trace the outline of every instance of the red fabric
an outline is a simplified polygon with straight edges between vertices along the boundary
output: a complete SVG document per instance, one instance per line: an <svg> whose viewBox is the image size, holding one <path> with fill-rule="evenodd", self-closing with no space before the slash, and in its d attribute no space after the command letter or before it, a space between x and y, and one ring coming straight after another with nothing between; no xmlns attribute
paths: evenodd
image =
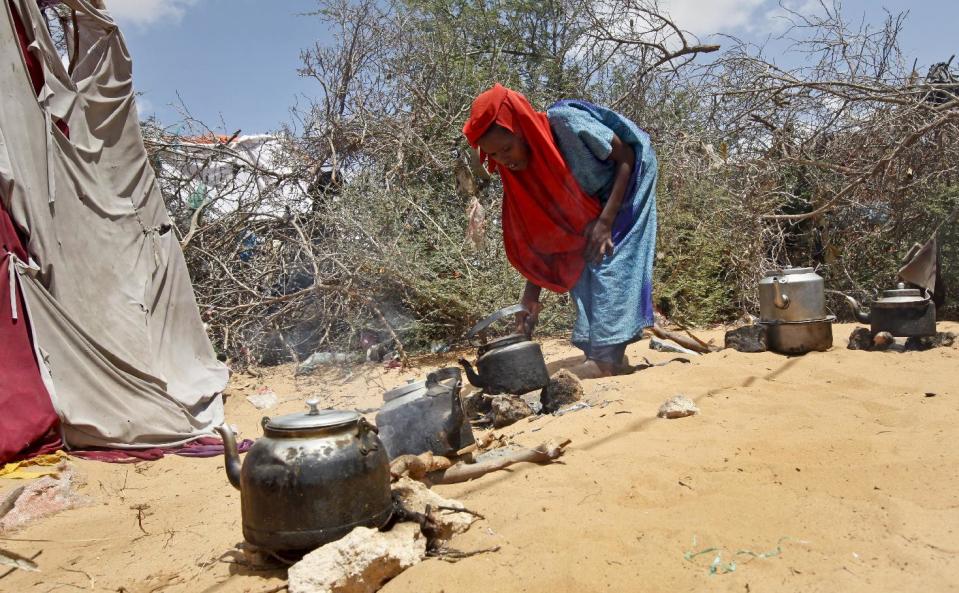
<svg viewBox="0 0 959 593"><path fill-rule="evenodd" d="M545 113L535 111L523 95L497 84L492 88L478 96L472 106L470 117L464 126L463 133L474 148L484 133L495 123L523 137L531 149L529 163L524 171L514 171L488 163L490 170L498 170L504 186L503 213L503 231L506 254L512 265L532 283L556 292L566 292L576 284L585 264L583 253L586 243L584 232L587 224L599 216L601 207L598 201L581 190L556 145ZM489 159L481 153L483 160Z"/></svg>
<svg viewBox="0 0 959 593"><path fill-rule="evenodd" d="M41 63L37 60L35 55L28 50L30 40L27 35L25 27L16 8L11 0L8 0L13 19L20 48L35 92L38 96L44 84L43 72ZM69 126L62 120L56 119L55 124L66 137L69 138Z"/></svg>
<svg viewBox="0 0 959 593"><path fill-rule="evenodd" d="M11 253L23 260L27 259L26 253L8 213L0 199L0 412L0 463L6 462L47 435L56 425L57 417L41 377L38 364L34 354L32 337L23 303L23 296L17 287L10 285L9 268ZM16 290L16 305L17 319L13 319L10 290Z"/></svg>

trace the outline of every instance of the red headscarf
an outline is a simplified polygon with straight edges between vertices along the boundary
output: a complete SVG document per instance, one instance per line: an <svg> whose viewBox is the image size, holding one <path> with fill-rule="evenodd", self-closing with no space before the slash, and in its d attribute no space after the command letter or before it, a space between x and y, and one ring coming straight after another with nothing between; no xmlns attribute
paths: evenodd
<svg viewBox="0 0 959 593"><path fill-rule="evenodd" d="M523 137L531 148L528 168L520 172L498 167L504 188L502 216L505 251L510 263L532 283L556 292L566 292L575 285L585 264L583 256L586 240L583 233L587 224L599 216L601 209L599 202L582 191L555 144L546 114L535 110L523 95L497 84L492 88L478 96L473 103L470 116L462 131L472 147L476 147L479 140L493 123ZM488 164L491 171L497 168L491 160ZM487 160L486 155L481 153L481 159Z"/></svg>

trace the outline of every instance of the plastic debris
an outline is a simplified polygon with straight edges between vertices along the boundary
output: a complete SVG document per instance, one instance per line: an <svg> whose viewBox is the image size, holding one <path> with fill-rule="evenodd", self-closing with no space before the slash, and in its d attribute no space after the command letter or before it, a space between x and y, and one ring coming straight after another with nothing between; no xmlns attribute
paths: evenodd
<svg viewBox="0 0 959 593"><path fill-rule="evenodd" d="M708 567L708 574L713 575L720 575L735 572L737 568L736 557L745 556L757 559L765 559L778 556L783 553L782 545L789 537L781 537L778 542L775 549L769 551L757 553L747 549L739 549L732 555L734 559L724 563L722 557L724 553L729 553L724 548L715 546L706 548L698 551L691 551L684 552L684 559L687 561L692 561L701 556L714 553L716 554L713 558ZM691 546L694 550L697 546L697 538L694 534Z"/></svg>
<svg viewBox="0 0 959 593"><path fill-rule="evenodd" d="M650 339L649 347L654 350L662 352L668 352L685 354L693 356L700 356L701 354L692 350L683 347L669 340L661 340L658 338L654 337Z"/></svg>
<svg viewBox="0 0 959 593"><path fill-rule="evenodd" d="M262 410L270 408L276 405L278 401L276 394L271 389L264 387L257 391L255 394L247 396L246 398L257 410Z"/></svg>

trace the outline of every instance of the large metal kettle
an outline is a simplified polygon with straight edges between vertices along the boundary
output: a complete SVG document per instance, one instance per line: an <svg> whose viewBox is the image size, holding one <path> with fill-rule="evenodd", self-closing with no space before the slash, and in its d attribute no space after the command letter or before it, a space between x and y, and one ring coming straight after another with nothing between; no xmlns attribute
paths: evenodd
<svg viewBox="0 0 959 593"><path fill-rule="evenodd" d="M340 538L357 526L380 527L388 521L392 513L389 460L377 436L376 428L354 411L317 410L318 400L307 400L309 412L262 419L263 436L254 443L241 466L233 432L225 425L216 429L223 437L228 480L240 491L243 536L250 544L270 550L310 550Z"/></svg>
<svg viewBox="0 0 959 593"><path fill-rule="evenodd" d="M825 304L824 279L811 268L788 267L769 271L759 283L760 312L760 323L767 327L767 342L770 350L784 354L802 354L813 351L825 351L832 347L832 324L835 320L834 316L828 315Z"/></svg>
<svg viewBox="0 0 959 593"><path fill-rule="evenodd" d="M531 339L531 333L527 327L526 333L516 333L486 342L485 331L494 323L508 316L523 312L529 313L528 309L520 303L500 310L476 324L466 335L471 344L478 335L483 341L478 347L478 357L475 371L471 364L463 358L459 362L463 367L471 384L482 389L486 394L498 394L505 393L518 395L545 388L549 382L549 375L540 344Z"/></svg>
<svg viewBox="0 0 959 593"><path fill-rule="evenodd" d="M936 331L936 309L929 292L913 288L907 288L904 283L899 283L895 289L884 291L881 297L873 302L869 311L865 310L856 299L848 295L843 295L850 305L858 321L870 325L870 329L873 334L885 331L896 337L918 337L934 335Z"/></svg>
<svg viewBox="0 0 959 593"><path fill-rule="evenodd" d="M824 290L824 279L808 267L789 267L768 272L759 282L760 318L765 322L802 322L827 318Z"/></svg>
<svg viewBox="0 0 959 593"><path fill-rule="evenodd" d="M428 374L425 381L412 382L392 389L383 395L385 403L378 412L375 420L382 441L391 460L406 453L416 455L429 451L440 456L454 456L475 442L470 424L466 416L460 396L462 384L462 371L456 367L447 367Z"/></svg>

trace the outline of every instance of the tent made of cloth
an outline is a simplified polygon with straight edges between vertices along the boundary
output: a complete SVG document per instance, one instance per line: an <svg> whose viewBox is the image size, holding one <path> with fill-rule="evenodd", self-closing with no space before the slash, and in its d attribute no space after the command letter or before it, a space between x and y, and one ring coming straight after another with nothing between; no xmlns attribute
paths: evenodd
<svg viewBox="0 0 959 593"><path fill-rule="evenodd" d="M40 409L51 404L60 420L60 436L67 447L137 448L175 446L209 434L223 419L222 392L229 372L216 358L202 324L182 252L174 233L144 147L135 106L131 62L123 37L109 15L84 0L66 0L62 3L77 12L77 43L68 69L57 52L36 0L0 0L0 199L15 228L24 239L23 249L2 250L6 283L0 286L0 298L8 303L0 314L17 313L21 338L7 346L32 362L41 382L23 382L20 395L0 389L4 422L38 439L46 430ZM6 385L15 376L9 357L0 360L0 378ZM26 59L18 33L26 36ZM36 87L36 63L40 65L40 86Z"/></svg>

